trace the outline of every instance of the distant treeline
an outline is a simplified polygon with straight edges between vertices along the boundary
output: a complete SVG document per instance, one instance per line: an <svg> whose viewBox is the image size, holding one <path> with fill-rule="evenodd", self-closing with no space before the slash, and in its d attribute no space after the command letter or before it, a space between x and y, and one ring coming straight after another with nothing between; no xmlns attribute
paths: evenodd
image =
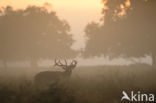
<svg viewBox="0 0 156 103"><path fill-rule="evenodd" d="M120 2L115 0L108 0L107 2L103 0L104 7L102 11L102 15L101 20L102 24L94 22L88 24L85 29L85 35L89 38L86 44L85 50L80 52L72 50L71 46L74 42L70 33L70 25L66 21L59 18L54 11L48 12L45 7L29 6L25 9L21 9L15 10L10 6L5 7L0 10L0 59L5 63L9 60L28 60L32 61L32 65L36 66L36 61L41 58L49 59L60 58L71 58L75 57L80 54L85 58L104 55L105 56L109 56L111 58L121 57L121 56L125 58L130 57L141 57L145 55L151 55L153 60L153 64L155 65L156 51L155 45L156 34L155 36L156 31L155 26L156 28L156 0L150 0L146 1L142 0L130 0L128 3L128 0L121 0ZM118 15L123 12L123 15Z"/></svg>

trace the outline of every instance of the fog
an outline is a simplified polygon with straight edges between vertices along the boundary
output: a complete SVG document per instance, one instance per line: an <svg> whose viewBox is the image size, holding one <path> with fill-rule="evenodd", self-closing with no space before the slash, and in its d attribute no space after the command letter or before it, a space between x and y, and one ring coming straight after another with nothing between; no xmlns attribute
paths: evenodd
<svg viewBox="0 0 156 103"><path fill-rule="evenodd" d="M77 22L75 17L70 17L70 23L68 20L62 19L55 9L49 10L46 5L41 6L33 5L20 9L14 9L11 4L5 7L1 7L0 12L0 102L5 103L106 103L121 103L121 96L123 90L129 93L133 91L137 93L139 91L142 93L156 93L156 80L155 82L156 74L156 50L155 46L156 42L156 28L156 0L102 0L103 9L102 9L100 22L95 20L87 23L84 30L72 32L71 23L76 23L76 28L79 29L84 27L84 19L80 18ZM73 45L79 40L81 36L86 41L79 44L80 49L73 49ZM80 15L76 12L69 12L73 15L82 17L85 15ZM83 32L78 38L73 36ZM88 15L90 19L95 18ZM123 100L127 103L130 101Z"/></svg>

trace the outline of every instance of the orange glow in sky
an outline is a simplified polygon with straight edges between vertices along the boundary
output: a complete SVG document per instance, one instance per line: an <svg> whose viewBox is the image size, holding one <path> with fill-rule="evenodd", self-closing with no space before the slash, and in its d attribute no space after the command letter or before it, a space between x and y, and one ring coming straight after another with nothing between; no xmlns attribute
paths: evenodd
<svg viewBox="0 0 156 103"><path fill-rule="evenodd" d="M73 46L73 48L80 49L84 47L84 41L85 43L84 34L84 29L88 22L95 21L99 21L99 20L101 16L101 12L103 5L101 4L101 0L0 0L0 6L3 6L10 5L17 9L18 8L24 8L28 6L29 5L37 5L41 6L45 4L46 3L50 3L52 6L50 8L55 11L56 11L57 15L62 19L65 19L70 24L71 28L71 33L75 34L73 38L77 41Z"/></svg>

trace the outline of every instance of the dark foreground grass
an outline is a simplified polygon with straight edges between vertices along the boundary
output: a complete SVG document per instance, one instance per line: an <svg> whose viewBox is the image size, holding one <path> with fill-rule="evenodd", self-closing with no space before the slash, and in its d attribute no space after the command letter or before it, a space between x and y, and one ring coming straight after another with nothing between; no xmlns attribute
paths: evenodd
<svg viewBox="0 0 156 103"><path fill-rule="evenodd" d="M113 66L115 67L110 66L106 66L104 67L80 67L76 69L75 70L71 78L60 83L56 83L52 85L50 85L48 89L37 88L37 87L33 82L33 77L31 80L26 78L27 77L17 78L11 78L1 77L0 82L0 103L121 103L122 92L123 90L129 93L132 91L136 92L139 91L142 93L151 93L156 94L156 81L155 83L156 75L156 71L154 68L147 66ZM124 101L124 103L128 102Z"/></svg>

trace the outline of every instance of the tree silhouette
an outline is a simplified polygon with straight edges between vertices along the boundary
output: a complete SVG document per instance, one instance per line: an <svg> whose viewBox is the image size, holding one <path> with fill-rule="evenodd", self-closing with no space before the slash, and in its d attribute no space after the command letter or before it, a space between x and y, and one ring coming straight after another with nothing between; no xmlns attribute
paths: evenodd
<svg viewBox="0 0 156 103"><path fill-rule="evenodd" d="M105 22L101 25L97 23L90 23L86 28L86 34L89 38L84 55L87 56L92 56L104 54L102 55L108 55L111 57L117 57L123 55L121 56L128 57L138 57L142 56L146 54L152 54L153 62L154 66L156 64L155 60L156 54L155 42L156 34L155 36L156 31L155 26L156 28L156 11L155 13L156 7L156 1L152 0L148 0L148 2L147 2L140 0L131 0L131 7L127 8L125 12L126 12L126 15L121 16L116 14L120 13L120 9L118 9L118 7L127 0L122 0L118 3L117 0L108 0L107 5L109 9L103 9L103 14L105 15L102 20Z"/></svg>
<svg viewBox="0 0 156 103"><path fill-rule="evenodd" d="M58 58L70 58L74 56L75 56L75 52L70 49L71 44L73 43L72 36L69 32L70 31L70 27L67 22L58 18L55 12L49 12L44 7L30 6L23 10L14 10L9 6L4 9L3 13L4 14L0 16L0 36L2 44L0 48L2 48L2 50L0 54L3 55L3 60L17 60L15 59L22 60L31 60L32 64L36 64L36 61L40 58L47 58L51 59Z"/></svg>

